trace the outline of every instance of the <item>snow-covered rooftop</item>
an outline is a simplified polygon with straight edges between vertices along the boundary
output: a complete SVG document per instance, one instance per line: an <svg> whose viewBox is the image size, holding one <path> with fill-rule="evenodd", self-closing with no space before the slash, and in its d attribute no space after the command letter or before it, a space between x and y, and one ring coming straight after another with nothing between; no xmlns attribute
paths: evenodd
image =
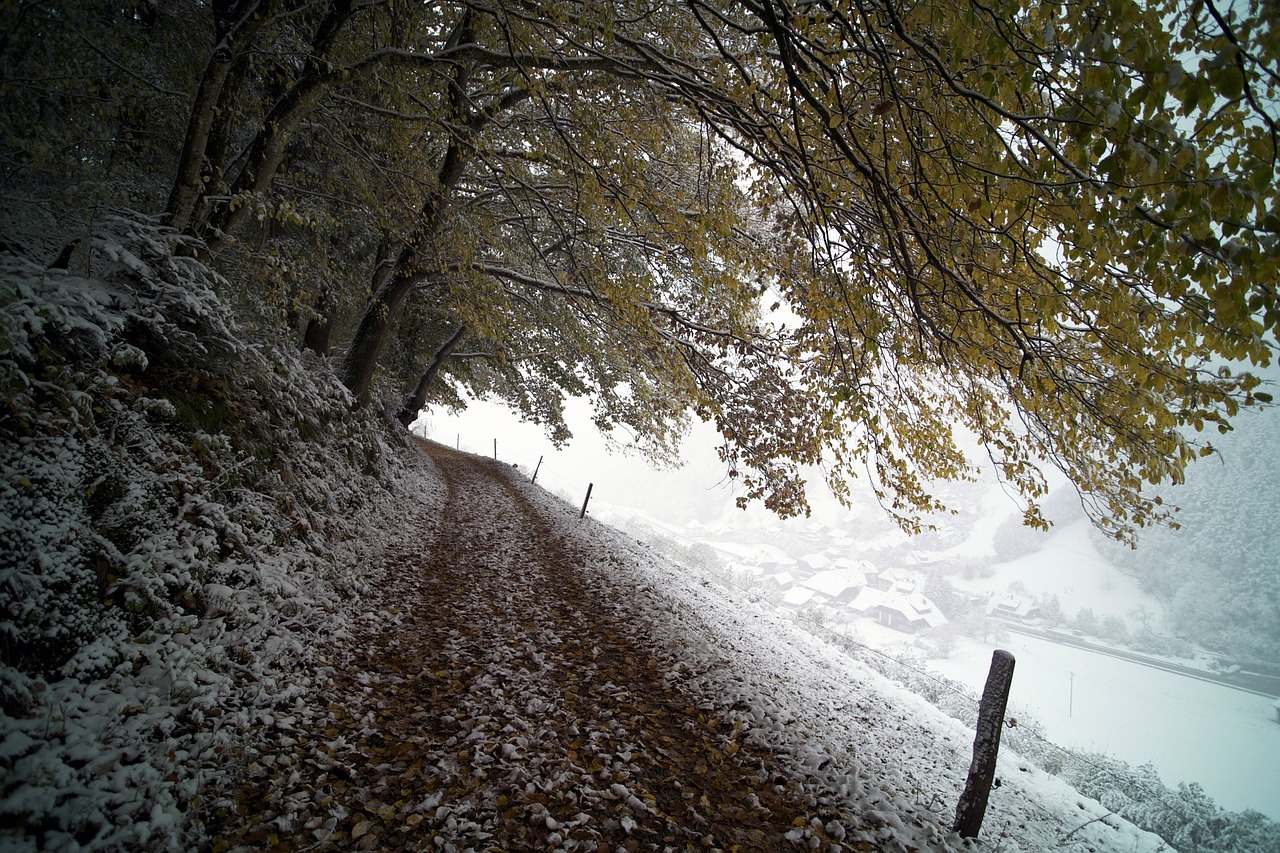
<svg viewBox="0 0 1280 853"><path fill-rule="evenodd" d="M741 561L758 564L776 564L784 566L794 566L796 561L783 550L775 546L766 544L747 544L717 541L710 544L714 549Z"/></svg>
<svg viewBox="0 0 1280 853"><path fill-rule="evenodd" d="M832 563L832 558L823 552L813 552L800 557L799 560L816 570L822 570L828 568Z"/></svg>
<svg viewBox="0 0 1280 853"><path fill-rule="evenodd" d="M793 608L798 608L803 606L813 599L816 594L814 590L801 586L794 586L784 594L781 600L782 605Z"/></svg>
<svg viewBox="0 0 1280 853"><path fill-rule="evenodd" d="M802 581L803 585L830 598L836 598L850 590L866 586L868 578L865 572L857 568L835 568L820 572Z"/></svg>

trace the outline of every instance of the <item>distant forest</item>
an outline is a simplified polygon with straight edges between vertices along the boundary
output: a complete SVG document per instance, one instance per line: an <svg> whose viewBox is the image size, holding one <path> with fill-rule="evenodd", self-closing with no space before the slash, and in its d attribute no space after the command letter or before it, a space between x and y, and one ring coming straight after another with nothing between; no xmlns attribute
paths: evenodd
<svg viewBox="0 0 1280 853"><path fill-rule="evenodd" d="M1233 431L1214 440L1218 453L1189 467L1185 484L1156 489L1162 499L1179 507L1180 529L1154 528L1144 533L1136 550L1114 543L1099 532L1096 537L1104 554L1165 604L1168 614L1168 629L1179 636L1252 664L1280 662L1280 573L1277 569L1280 535L1276 517L1280 493L1280 419L1272 411L1238 417Z"/></svg>

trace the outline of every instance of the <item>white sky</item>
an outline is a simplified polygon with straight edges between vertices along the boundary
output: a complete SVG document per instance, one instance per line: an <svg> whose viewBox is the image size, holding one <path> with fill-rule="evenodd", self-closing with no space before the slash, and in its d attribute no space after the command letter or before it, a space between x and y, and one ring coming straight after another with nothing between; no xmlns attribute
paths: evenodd
<svg viewBox="0 0 1280 853"><path fill-rule="evenodd" d="M566 406L566 420L575 436L567 446L557 451L539 425L523 422L503 404L473 401L461 414L452 414L438 408L428 412L414 424L415 431L435 441L491 457L496 437L498 458L533 471L543 457L537 482L579 501L593 482L592 505L598 501L618 507L632 508L681 524L693 516L706 523L742 514L734 505L737 492L716 452L720 437L711 425L694 422L680 449L685 464L679 468L655 470L638 452L610 445L591 423L589 402L571 399ZM816 473L810 482L813 518L835 526L850 513L839 505ZM778 522L770 513L757 506L747 516L772 525Z"/></svg>

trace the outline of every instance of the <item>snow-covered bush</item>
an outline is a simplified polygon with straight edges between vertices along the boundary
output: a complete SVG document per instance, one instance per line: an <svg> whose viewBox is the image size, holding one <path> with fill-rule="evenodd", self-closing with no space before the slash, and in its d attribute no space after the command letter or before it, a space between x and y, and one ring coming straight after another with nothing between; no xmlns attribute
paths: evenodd
<svg viewBox="0 0 1280 853"><path fill-rule="evenodd" d="M177 234L141 219L110 220L92 239L90 275L44 269L19 256L0 255L0 626L0 847L7 849L189 849L201 836L203 794L235 770L250 727L296 702L304 686L292 672L331 617L366 583L337 549L355 534L361 514L386 514L374 501L390 492L390 433L373 417L355 411L340 384L275 347L246 345L215 293L216 275L184 253Z"/></svg>
<svg viewBox="0 0 1280 853"><path fill-rule="evenodd" d="M1198 784L1179 784L1176 789L1166 788L1151 764L1134 767L1105 755L1090 754L1075 760L1063 775L1082 793L1097 799L1110 809L1140 826L1158 834L1178 850L1187 853L1232 853L1236 851L1274 851L1280 839L1280 825L1257 812L1230 813L1216 805Z"/></svg>

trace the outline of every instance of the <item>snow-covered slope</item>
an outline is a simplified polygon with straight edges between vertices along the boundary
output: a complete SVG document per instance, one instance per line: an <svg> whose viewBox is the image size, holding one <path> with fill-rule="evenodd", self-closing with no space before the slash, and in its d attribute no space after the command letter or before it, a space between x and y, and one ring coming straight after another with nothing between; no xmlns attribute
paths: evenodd
<svg viewBox="0 0 1280 853"><path fill-rule="evenodd" d="M971 756L973 732L917 696L892 683L763 603L754 603L732 588L708 583L611 528L592 521L578 522L575 509L529 485L523 487L560 521L563 534L594 554L598 583L625 587L640 617L652 625L655 645L681 648L684 665L724 714L749 724L755 741L767 745L806 786L839 799L840 810L862 816L870 848L965 849L950 828ZM1169 851L1162 840L1115 817L1109 810L1005 750L997 767L1001 785L993 790L979 850L1041 851L1064 847L1101 851Z"/></svg>
<svg viewBox="0 0 1280 853"><path fill-rule="evenodd" d="M175 256L176 234L143 220L110 219L93 238L89 276L45 269L17 256L0 255L0 637L0 850L189 850L200 846L209 796L241 772L245 748L259 737L265 720L311 701L309 662L317 640L341 629L371 581L361 565L410 506L425 499L412 467L418 456L376 416L352 410L350 396L325 370L305 367L293 353L247 344L214 292L218 277L191 258Z"/></svg>
<svg viewBox="0 0 1280 853"><path fill-rule="evenodd" d="M211 826L235 821L233 790L274 770L257 757L301 744L308 721L324 719L333 684L360 675L343 672L369 636L396 630L398 621L370 603L419 561L391 565L388 549L412 547L407 525L437 516L446 491L438 471L415 450L388 437L375 417L351 414L350 400L324 371L270 349L244 345L211 290L216 281L192 260L173 257L173 235L146 223L120 220L96 239L93 278L43 270L16 259L4 260L0 368L6 389L0 483L0 846L7 850L184 850L202 847ZM504 469L505 491L520 493L553 535L577 554L584 588L619 603L637 640L660 654L674 685L745 738L744 746L767 755L778 785L808 797L812 819L787 828L785 844L814 849L964 849L949 827L969 761L972 732L780 615L677 567L614 529L578 519L576 510ZM1007 753L980 846L992 850L1159 850L1162 843ZM480 493L469 537L492 542L497 553L517 553L510 517L484 512ZM279 826L301 831L283 814Z"/></svg>

